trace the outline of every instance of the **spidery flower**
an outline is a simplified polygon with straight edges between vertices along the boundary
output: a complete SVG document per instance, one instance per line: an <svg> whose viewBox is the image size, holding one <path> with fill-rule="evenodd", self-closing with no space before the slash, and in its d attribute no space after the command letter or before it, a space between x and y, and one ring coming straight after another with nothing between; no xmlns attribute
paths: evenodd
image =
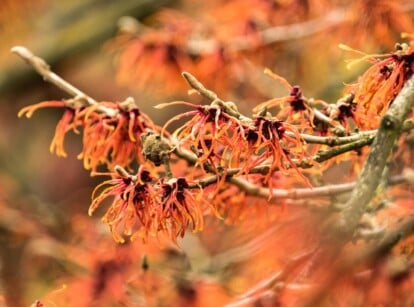
<svg viewBox="0 0 414 307"><path fill-rule="evenodd" d="M414 69L414 44L396 44L396 52L378 55L379 54L370 55L354 50L344 45L340 45L341 48L349 51L353 51L363 55L362 58L352 61L349 66L362 61L367 61L372 64L358 80L357 82L349 85L345 88L346 93L354 95L354 100L356 104L356 109L354 113L355 120L359 127L365 129L373 129L377 127L381 116L385 113L395 97L400 91L406 82L413 73Z"/></svg>
<svg viewBox="0 0 414 307"><path fill-rule="evenodd" d="M347 12L346 21L339 29L339 37L347 39L348 43L358 47L370 45L369 42L374 42L376 46L381 45L388 48L392 48L399 34L403 31L414 31L414 24L408 10L403 6L410 1L400 0L361 0L357 1L351 1Z"/></svg>
<svg viewBox="0 0 414 307"><path fill-rule="evenodd" d="M189 189L189 184L186 179L181 177L182 178L172 178L167 182L161 183L160 190L160 201L154 208L153 214L154 226L157 226L157 230L162 232L168 236L175 243L178 236L183 237L187 229L191 229L194 233L203 230L204 226L204 220L203 216L205 210L202 206L203 204L201 192L196 195Z"/></svg>
<svg viewBox="0 0 414 307"><path fill-rule="evenodd" d="M256 113L260 112L264 109L266 110L271 108L278 107L277 117L281 119L286 119L287 122L298 125L299 124L303 125L303 127L308 127L313 125L314 114L312 109L309 105L308 100L303 96L302 91L299 86L295 85L295 86L290 85L288 81L282 77L272 72L268 69L265 69L265 73L267 74L279 82L289 91L289 95L284 97L271 99L260 104L252 110Z"/></svg>
<svg viewBox="0 0 414 307"><path fill-rule="evenodd" d="M124 169L116 167L117 174L111 174L114 178L106 181L97 186L93 192L91 205L88 211L91 216L106 198L114 198L102 220L109 226L116 242L125 242L124 236L131 236L131 239L140 238L146 242L149 237L167 237L176 244L177 237L182 237L187 229L197 232L203 229L204 222L203 217L205 210L201 196L201 189L196 189L200 192L195 193L184 178L173 178L166 182L161 179L157 180L151 176L149 172L141 166L137 174L133 176L128 174Z"/></svg>
<svg viewBox="0 0 414 307"><path fill-rule="evenodd" d="M118 166L116 174L111 174L114 178L104 181L95 188L92 195L92 202L88 212L91 216L106 198L112 197L113 201L103 217L103 221L108 224L115 240L121 243L125 241L124 235L129 236L133 235L142 237L144 240L148 237L150 228L152 221L152 209L157 198L157 194L150 183L153 179L148 171L141 166L136 176L129 175ZM103 191L99 191L104 187Z"/></svg>
<svg viewBox="0 0 414 307"><path fill-rule="evenodd" d="M81 107L80 105L78 109L68 107L66 101L44 101L39 103L22 108L18 113L18 117L25 116L30 119L34 112L39 109L52 107L57 108L63 108L64 112L56 127L54 136L52 141L50 145L50 151L58 156L62 157L66 157L67 155L63 144L66 133L72 130L76 130L77 125L78 126L82 124L75 118Z"/></svg>
<svg viewBox="0 0 414 307"><path fill-rule="evenodd" d="M148 116L141 112L138 107L129 105L125 106L121 103L105 102L99 104L87 107L78 115L83 121L83 148L78 158L83 159L85 168L96 171L99 165L106 165L110 170L116 165L130 166L134 161L143 162L142 151L138 150L141 140L141 135L148 130L157 130L157 128ZM110 116L106 113L99 110L104 107L114 111L115 116Z"/></svg>
<svg viewBox="0 0 414 307"><path fill-rule="evenodd" d="M170 103L157 105L158 108L180 104L188 106L195 109L175 116L165 123L163 129L163 133L170 124L185 117L192 117L180 127L174 131L173 135L179 140L179 146L183 146L191 149L197 153L198 157L198 163L202 164L207 161L212 162L213 167L216 162L221 162L222 152L229 146L234 147L234 143L230 139L229 132L240 126L238 119L224 112L220 106L212 104L205 106L196 105L181 101Z"/></svg>
<svg viewBox="0 0 414 307"><path fill-rule="evenodd" d="M309 182L298 169L292 158L302 161L306 156L304 147L299 133L293 125L275 119L260 116L255 119L253 126L245 130L249 151L250 157L246 157L247 161L243 169L247 172L249 169L267 162L270 163L269 171L264 180L268 183L274 171L285 171L289 168L294 168L302 178L306 184L310 186ZM286 134L287 131L291 132L292 136Z"/></svg>
<svg viewBox="0 0 414 307"><path fill-rule="evenodd" d="M133 36L129 34L125 34L114 42L114 47L119 49L119 42L124 41L121 46L119 61L118 78L119 82L123 84L155 93L168 92L176 92L185 89L186 84L181 77L181 71L192 70L193 63L190 57L187 53L187 41L192 29L193 24L190 18L172 10L164 10L153 17L154 21L158 24L158 29L154 30L147 29L137 36ZM155 67L162 67L162 69L152 69Z"/></svg>
<svg viewBox="0 0 414 307"><path fill-rule="evenodd" d="M50 151L55 153L59 156L65 157L66 153L64 149L64 139L68 131L73 131L77 133L83 132L83 147L82 151L78 156L79 159L83 159L84 167L89 170L96 171L100 165L105 165L108 169L112 169L116 165L123 165L127 167L132 163L136 161L141 162L145 161L139 148L142 134L148 131L160 132L160 127L156 126L148 116L139 110L131 98L119 103L111 102L100 102L92 105L88 105L82 100L73 99L65 101L46 101L23 108L18 114L19 117L25 115L30 118L36 110L43 108L51 107L64 108L64 113L57 125L53 139L50 146Z"/></svg>

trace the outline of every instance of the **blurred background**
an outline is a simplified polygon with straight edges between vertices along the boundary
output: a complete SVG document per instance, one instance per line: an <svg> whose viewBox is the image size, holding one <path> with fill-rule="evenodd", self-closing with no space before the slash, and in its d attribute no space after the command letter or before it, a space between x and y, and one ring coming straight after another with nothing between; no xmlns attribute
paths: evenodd
<svg viewBox="0 0 414 307"><path fill-rule="evenodd" d="M83 0L57 1L2 0L0 4L0 284L0 302L9 306L27 306L42 298L46 304L65 291L66 285L77 291L87 291L82 282L93 288L84 297L96 296L106 290L116 303L122 301L122 294L109 292L126 276L131 279L146 266L140 256L152 254L151 262L157 264L159 272L171 270L188 273L188 266L210 278L220 276L220 281L225 287L215 288L204 278L190 285L179 274L168 272L173 276L178 297L191 306L196 292L203 291L216 294L218 306L231 296L246 290L251 283L249 275L258 280L271 274L272 266L256 267L256 272L244 262L252 250L257 250L257 257L269 257L269 250L282 244L277 237L271 240L276 228L263 228L249 234L226 225L211 224L224 232L219 235L210 230L198 237L189 235L182 247L192 246L190 259L174 249L159 253L155 247L144 247L139 243L124 249L117 247L107 229L99 220L100 213L87 217L91 191L103 178L91 177L76 157L81 150L81 137L70 133L64 143L69 156L63 159L50 154L48 148L61 112L51 109L37 111L31 120L17 118L18 111L24 106L42 101L69 98L66 93L47 83L15 55L9 53L12 46L23 45L47 61L55 72L98 101L121 101L132 95L141 109L160 125L172 115L169 111L155 112L153 106L161 102L187 98L187 86L180 76L180 71L189 70L224 99L237 101L241 110L248 113L254 105L277 95L286 95L286 89L261 73L266 66L284 77L292 84L300 84L306 96L333 102L341 96L342 82L351 82L365 66L347 70L345 61L356 54L346 54L337 47L340 42L368 53L392 51L394 42L400 40L400 32L413 32L414 1L273 0L215 1L204 4L200 1L136 0ZM270 27L282 27L270 43L264 43L257 37L259 32ZM150 295L162 284L168 290L167 282L153 276L146 281L156 285L145 290L143 295ZM152 56L160 45L170 51L163 58ZM161 43L131 56L137 45L151 46L154 42ZM289 235L286 224L277 229L280 236ZM309 223L301 226L304 232L314 224L310 218ZM157 290L161 301L170 296ZM268 251L257 248L267 241ZM69 298L59 306L72 306ZM189 49L188 54L181 55L183 46ZM285 222L294 223L301 214ZM296 249L285 242L285 250ZM87 306L91 302L86 300L77 306ZM239 264L232 266L226 256ZM109 276L110 282L98 283ZM211 38L216 40L211 51ZM190 48L184 40L192 40ZM133 288L143 286L132 282ZM121 19L125 15L136 19ZM233 269L241 274L229 274ZM104 297L100 303L112 300ZM229 49L227 42L236 44ZM114 259L127 259L117 263Z"/></svg>

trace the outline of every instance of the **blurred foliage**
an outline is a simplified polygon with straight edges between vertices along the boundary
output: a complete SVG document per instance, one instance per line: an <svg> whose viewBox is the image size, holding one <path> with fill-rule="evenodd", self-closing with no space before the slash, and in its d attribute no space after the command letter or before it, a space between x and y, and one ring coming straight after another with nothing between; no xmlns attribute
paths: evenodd
<svg viewBox="0 0 414 307"><path fill-rule="evenodd" d="M111 59L100 52L103 44L116 33L118 19L124 15L144 17L167 1L109 1L103 0L81 1L24 1L5 0L0 2L0 167L1 244L1 283L2 302L10 306L26 306L45 293L45 287L49 288L51 283L55 284L57 278L69 272L64 259L59 259L60 245L70 241L74 230L71 224L71 217L78 213L86 214L94 181L80 168L76 156L79 150L79 142L73 138L67 140L70 156L65 162L50 155L48 148L58 114L54 112L46 112L39 116L38 125L28 126L26 121L18 121L16 115L19 109L29 101L49 99L54 96L62 97L64 94L45 83L32 70L10 53L10 48L16 45L26 45L35 50L76 83L84 83L86 89L98 97L107 98L123 97L127 94L114 85Z"/></svg>
<svg viewBox="0 0 414 307"><path fill-rule="evenodd" d="M77 306L172 306L213 306L221 306L242 295L267 278L278 274L291 262L292 284L312 269L313 263L323 263L323 259L310 259L308 268L302 261L308 257L326 216L323 211L312 214L300 208L287 211L275 206L263 208L251 201L244 216L234 213L234 221L242 223L242 228L217 221L207 221L206 231L198 236L189 234L180 242L181 250L172 245L160 250L158 246L144 245L137 241L122 246L114 242L108 230L98 220L86 216L92 190L99 180L88 176L75 156L80 152L79 137L72 135L64 142L69 155L64 161L49 154L48 147L59 114L53 111L39 112L31 122L17 119L16 114L21 107L33 102L66 97L64 93L45 83L9 51L13 45L25 45L53 65L54 70L98 100L119 101L133 94L141 108L158 122L164 122L169 113L159 114L151 108L158 100L184 96L187 86L179 75L180 70L194 68L190 60L199 59L201 79L229 99L238 99L241 109L252 108L252 102L285 93L285 89L262 74L264 66L268 66L294 84L300 83L310 96L320 95L329 100L341 91L340 82L354 78L360 69L346 70L342 52L336 47L338 43L346 43L368 52L380 52L389 46L407 26L412 27L413 1L404 1L405 16L387 14L395 1L362 1L368 7L361 7L360 1L353 1L346 13L357 21L346 27L336 27L304 38L284 41L237 55L228 62L221 62L214 57L191 57L169 71L163 69L165 63L145 54L139 66L147 75L146 82L138 83L132 79L122 85L115 83L133 75L130 71L119 72L122 53L134 44L165 38L162 32L170 23L182 25L193 30L199 20L207 21L221 42L240 34L252 12L260 20L257 7L246 7L247 1L213 1L204 4L211 10L194 1L174 1L173 6L180 14L164 13L145 19L145 17L167 1L148 0L28 1L3 0L0 4L0 207L2 214L0 220L1 263L0 302L12 306L26 306L40 299L34 306L55 306L72 306L77 299ZM347 1L273 1L286 7L284 15L273 16L273 26L283 26L322 16L336 5L347 5ZM118 19L125 14L144 21L145 27L161 30L162 35L149 38L117 30ZM295 304L294 298L304 294L293 288L280 293L281 301ZM171 27L178 50L186 44L177 27ZM337 170L325 179L339 182L349 175ZM274 294L260 298L257 304L270 305L275 302ZM349 288L351 283L346 280L337 287ZM277 290L279 278L270 284ZM204 28L199 34L211 38ZM383 265L376 268L386 276ZM412 206L409 193L406 207ZM256 0L263 5L273 2ZM383 16L389 16L385 27ZM388 259L380 259L388 265Z"/></svg>

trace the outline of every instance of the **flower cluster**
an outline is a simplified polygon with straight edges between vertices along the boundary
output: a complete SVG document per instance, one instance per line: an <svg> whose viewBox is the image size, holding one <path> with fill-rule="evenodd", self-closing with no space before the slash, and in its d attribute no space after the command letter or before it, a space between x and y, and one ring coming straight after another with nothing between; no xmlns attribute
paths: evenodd
<svg viewBox="0 0 414 307"><path fill-rule="evenodd" d="M371 55L363 54L363 57L350 63L350 65L361 61L369 61L372 65L355 83L351 84L346 87L346 93L352 95L355 106L352 118L353 117L360 128L367 129L375 129L378 125L380 118L386 111L407 80L411 77L414 71L414 45L412 41L410 44L397 44L395 52L379 55ZM342 46L345 50L350 50L350 47Z"/></svg>
<svg viewBox="0 0 414 307"><path fill-rule="evenodd" d="M173 122L185 117L192 117L173 133L173 136L179 140L181 146L189 148L197 154L198 163L201 164L207 161L212 162L212 166L220 162L225 163L224 159L226 152L226 148L233 146L234 142L231 138L229 132L236 130L241 125L237 119L223 111L221 107L213 102L211 105L202 106L180 101L165 104L161 104L156 107L161 108L174 105L181 104L194 108L194 110L177 115L167 121L163 128L164 133L167 127Z"/></svg>
<svg viewBox="0 0 414 307"><path fill-rule="evenodd" d="M214 215L226 219L226 215L246 206L233 206L236 210L229 209L228 194L235 189L241 192L240 198L245 202L258 196L268 201L288 194L277 191L284 176L289 176L289 186L300 185L312 186L303 169L318 165L319 161L330 160L324 164L329 168L341 154L341 161L351 157L351 151L356 150L361 156L361 148L369 143L351 134L351 126L365 130L379 127L376 119L382 116L413 72L414 66L413 44L399 44L395 52L383 55L366 55L360 60L369 60L373 64L357 82L346 87L346 95L334 104L305 97L298 85L293 86L285 79L267 69L264 71L284 86L288 92L286 96L268 100L254 107L252 117L242 114L234 102L222 100L190 74L185 72L183 76L193 89L211 102L205 106L182 101L158 104L157 109L169 106L183 105L192 109L168 120L162 128L158 126L136 106L132 98L119 103L109 102L97 102L87 96L64 101L48 101L23 108L18 115L30 117L38 108L53 107L62 108L64 113L56 128L50 149L61 157L66 155L63 144L66 134L70 131L83 134L83 148L78 157L83 160L84 167L96 174L105 166L111 178L98 186L94 191L89 212L91 214L109 198L114 198L103 219L109 226L116 241L123 242L126 236L146 241L151 237L168 238L174 242L189 229L196 232L204 229L204 215ZM349 137L342 148L326 149L333 146L339 136ZM170 125L177 122L181 125L171 133L167 132ZM309 173L320 174L325 168L311 168ZM129 175L136 166L138 170L137 175Z"/></svg>
<svg viewBox="0 0 414 307"><path fill-rule="evenodd" d="M119 50L118 78L122 83L145 90L159 91L161 85L167 92L183 90L184 83L179 77L181 71L190 71L199 77L201 81L216 90L234 88L237 83L249 84L251 65L246 65L246 59L252 64L260 66L271 64L270 59L279 59L278 55L284 56L277 43L301 38L310 34L329 33L332 40L339 36L343 42L360 47L364 41L374 41L389 47L401 31L414 31L414 25L407 9L402 1L383 0L379 1L366 0L350 1L343 3L327 0L289 1L233 0L225 3L217 1L194 5L192 1L181 1L181 12L170 9L162 10L151 18L152 26L124 27L114 43L118 44L115 49ZM316 55L312 49L320 48L321 37L314 35L316 39L308 39L306 45L300 47L303 54ZM163 70L151 70L150 67L162 66ZM361 19L361 12L368 12ZM333 31L339 35L332 35ZM327 60L324 64L330 65Z"/></svg>
<svg viewBox="0 0 414 307"><path fill-rule="evenodd" d="M216 101L206 106L201 106L180 102L159 105L158 107L164 107L168 105L183 104L196 109L176 116L169 120L164 127L163 131L172 122L185 117L192 117L171 134L176 138L176 146L180 149L184 149L194 152L197 157L197 164L207 171L216 173L220 177L224 177L228 168L239 168L239 175L248 174L253 168L267 163L268 170L265 180L266 184L275 171L287 171L292 168L297 170L296 164L308 157L305 151L305 147L298 131L295 126L279 120L269 114L263 115L257 115L255 119L249 119L239 113L235 104L231 102ZM306 184L310 185L306 178L301 175Z"/></svg>
<svg viewBox="0 0 414 307"><path fill-rule="evenodd" d="M127 167L136 162L142 163L144 159L140 150L141 144L141 136L148 131L158 131L159 129L148 116L139 110L131 98L119 103L109 102L101 102L89 105L83 103L79 100L67 101L47 101L43 102L23 108L19 113L19 117L25 115L30 118L38 108L53 107L64 108L64 113L56 128L55 135L50 146L50 150L60 156L66 157L66 153L63 146L65 135L70 131L77 133L82 129L83 135L83 148L78 157L83 160L85 168L92 171L97 171L100 166L106 166L107 169L112 169L117 165L122 165Z"/></svg>
<svg viewBox="0 0 414 307"><path fill-rule="evenodd" d="M202 203L201 189L190 189L189 184L185 178L172 178L166 182L162 179L153 178L148 171L141 167L136 175L129 175L120 167L116 167L117 173L112 174L112 179L103 182L95 188L89 210L91 216L106 198L112 197L113 201L102 220L109 226L116 242L125 242L124 236L132 236L131 239L140 238L146 242L150 237L167 238L175 243L178 237L183 237L187 229L197 232L203 230L204 220L203 216L207 213L208 206Z"/></svg>
<svg viewBox="0 0 414 307"><path fill-rule="evenodd" d="M231 86L229 75L236 75L240 82L248 78L247 68L242 61L248 57L251 61L262 62L257 60L257 52L265 52L266 38L262 32L268 28L280 24L281 19L289 23L305 20L326 10L318 1L311 1L313 4L304 4L294 1L283 3L277 3L273 1L250 0L236 1L226 4L221 1L210 1L204 4L194 6L191 1L183 1L182 6L187 7L188 11L183 13L170 9L165 9L153 15L150 21L154 25L150 28L140 24L136 27L122 26L119 36L112 43L120 53L118 65L118 79L122 83L148 91L159 92L158 86L162 85L163 90L176 92L182 90L185 85L179 77L182 71L190 71L194 73L202 80L217 90ZM151 67L163 66L163 70L152 70ZM285 12L295 12L292 16Z"/></svg>

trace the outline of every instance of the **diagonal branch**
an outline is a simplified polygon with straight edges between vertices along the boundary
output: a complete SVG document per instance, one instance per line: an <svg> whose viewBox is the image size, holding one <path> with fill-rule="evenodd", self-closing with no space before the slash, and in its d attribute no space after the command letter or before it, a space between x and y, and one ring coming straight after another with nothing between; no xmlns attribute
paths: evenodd
<svg viewBox="0 0 414 307"><path fill-rule="evenodd" d="M236 168L227 170L226 175L226 181L237 186L247 194L265 198L271 202L275 202L281 199L298 199L322 196L330 196L350 191L356 186L354 182L342 184L311 188L295 189L270 189L257 186L243 179L233 177L241 171ZM319 152L314 157L314 161L318 162L322 162L345 152L359 148L370 144L373 140L376 134L376 130L366 131L344 137L324 137L302 134L301 137L309 143L316 143L325 144L331 146L344 144L342 146ZM12 52L18 55L22 58L30 65L46 80L76 98L80 98L90 105L96 105L98 102L53 72L44 60L32 54L27 48L21 46L12 48ZM198 80L188 73L183 73L183 75L192 87L205 97L220 105L226 113L242 120L251 120L251 119L239 113L231 103L220 100L215 93L205 88ZM179 157L194 165L198 160L196 156L191 152L179 148L176 145L173 152ZM218 175L212 175L197 181L195 187L206 186L218 182ZM269 170L269 166L264 164L251 169L249 173L257 173L266 174ZM117 116L114 110L100 106L99 111L104 112L110 116ZM298 167L306 168L312 166L302 161L294 161ZM391 183L399 183L407 180L404 176L400 176L399 179L390 179ZM412 124L405 122L403 128L408 129L412 129ZM171 141L175 146L178 141L172 138ZM402 123L402 118L399 126L401 131ZM393 123L392 118L389 123Z"/></svg>
<svg viewBox="0 0 414 307"><path fill-rule="evenodd" d="M16 46L11 49L11 52L16 54L24 60L31 66L43 77L45 81L49 82L61 89L65 92L74 97L82 97L91 105L97 104L97 101L92 98L62 78L51 70L49 65L41 58L34 55L31 51L26 48L22 46Z"/></svg>
<svg viewBox="0 0 414 307"><path fill-rule="evenodd" d="M389 109L382 119L381 123L369 154L349 200L346 204L338 224L336 226L341 233L351 235L355 230L359 222L369 203L373 197L376 189L380 182L382 173L392 149L395 143L402 131L404 121L412 111L414 104L414 75L406 83L403 88L394 100Z"/></svg>

